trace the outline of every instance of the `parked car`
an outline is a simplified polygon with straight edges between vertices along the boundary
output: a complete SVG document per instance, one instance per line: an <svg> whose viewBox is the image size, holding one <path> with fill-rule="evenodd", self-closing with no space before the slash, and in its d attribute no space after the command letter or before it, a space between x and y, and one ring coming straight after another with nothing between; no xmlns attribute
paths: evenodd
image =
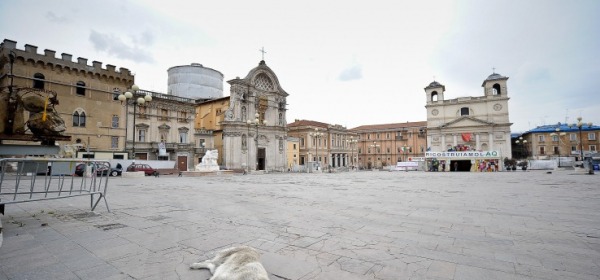
<svg viewBox="0 0 600 280"><path fill-rule="evenodd" d="M92 170L96 170L95 171L98 176L108 175L111 176L119 176L122 174L122 170L119 168L109 167L109 165L105 163L92 163ZM75 170L75 174L82 177L85 172L87 164L83 163L77 165Z"/></svg>
<svg viewBox="0 0 600 280"><path fill-rule="evenodd" d="M156 176L158 175L158 171L154 169L150 166L147 164L131 164L131 165L127 167L127 172L143 171L147 177L148 176L152 175Z"/></svg>

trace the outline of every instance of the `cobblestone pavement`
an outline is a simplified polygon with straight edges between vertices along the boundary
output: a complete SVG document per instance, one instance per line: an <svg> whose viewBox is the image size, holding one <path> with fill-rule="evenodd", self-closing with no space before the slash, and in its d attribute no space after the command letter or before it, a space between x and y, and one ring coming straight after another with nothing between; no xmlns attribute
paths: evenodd
<svg viewBox="0 0 600 280"><path fill-rule="evenodd" d="M89 198L83 197L9 205L2 219L4 241L0 251L0 279L207 279L211 274L205 270L189 270L190 263L212 257L217 250L239 244L252 245L262 253L262 260L272 279L583 279L600 279L600 177L562 172L443 173L365 171L328 174L296 174L230 175L197 177L121 178L111 179L108 200L110 213L101 202L94 212L89 212Z"/></svg>

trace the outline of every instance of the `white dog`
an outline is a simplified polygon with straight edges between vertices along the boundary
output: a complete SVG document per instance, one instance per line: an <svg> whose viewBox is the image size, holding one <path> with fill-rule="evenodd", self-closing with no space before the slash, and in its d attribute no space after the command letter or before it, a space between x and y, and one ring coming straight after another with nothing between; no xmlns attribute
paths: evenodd
<svg viewBox="0 0 600 280"><path fill-rule="evenodd" d="M198 263L191 264L190 269L197 269L208 268L212 274L211 280L269 280L268 275L265 269L259 261L260 257L259 253L253 248L246 246L242 246L225 249L217 253L213 259L208 260Z"/></svg>

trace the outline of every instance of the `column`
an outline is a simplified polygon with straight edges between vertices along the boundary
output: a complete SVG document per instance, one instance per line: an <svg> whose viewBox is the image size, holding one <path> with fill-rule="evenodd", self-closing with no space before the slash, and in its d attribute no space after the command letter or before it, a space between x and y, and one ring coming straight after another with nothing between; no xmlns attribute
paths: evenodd
<svg viewBox="0 0 600 280"><path fill-rule="evenodd" d="M446 151L445 134L441 134L441 151Z"/></svg>
<svg viewBox="0 0 600 280"><path fill-rule="evenodd" d="M477 150L481 150L480 141L480 134L478 133L476 134L475 135L476 145L475 149Z"/></svg>
<svg viewBox="0 0 600 280"><path fill-rule="evenodd" d="M489 145L488 147L490 151L495 150L494 143L494 137L493 132L490 132L489 135L488 145Z"/></svg>
<svg viewBox="0 0 600 280"><path fill-rule="evenodd" d="M457 144L457 134L453 134L453 146L455 146L456 148Z"/></svg>
<svg viewBox="0 0 600 280"><path fill-rule="evenodd" d="M427 151L427 147L428 149L431 145L432 147L432 137L431 135L427 135L426 145L425 147L425 151Z"/></svg>

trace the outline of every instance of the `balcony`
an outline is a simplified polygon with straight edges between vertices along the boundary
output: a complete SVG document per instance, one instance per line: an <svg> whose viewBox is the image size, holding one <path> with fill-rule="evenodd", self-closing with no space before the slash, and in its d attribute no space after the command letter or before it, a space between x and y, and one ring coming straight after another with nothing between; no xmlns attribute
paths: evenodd
<svg viewBox="0 0 600 280"><path fill-rule="evenodd" d="M207 149L205 148L201 148L195 147L194 149L194 153L197 154L203 154L205 153Z"/></svg>
<svg viewBox="0 0 600 280"><path fill-rule="evenodd" d="M189 143L165 143L165 148L168 150L186 150L191 149L193 148L193 144ZM153 142L152 141L151 146L153 149L158 149L159 142ZM136 142L136 146L137 148L137 144Z"/></svg>

